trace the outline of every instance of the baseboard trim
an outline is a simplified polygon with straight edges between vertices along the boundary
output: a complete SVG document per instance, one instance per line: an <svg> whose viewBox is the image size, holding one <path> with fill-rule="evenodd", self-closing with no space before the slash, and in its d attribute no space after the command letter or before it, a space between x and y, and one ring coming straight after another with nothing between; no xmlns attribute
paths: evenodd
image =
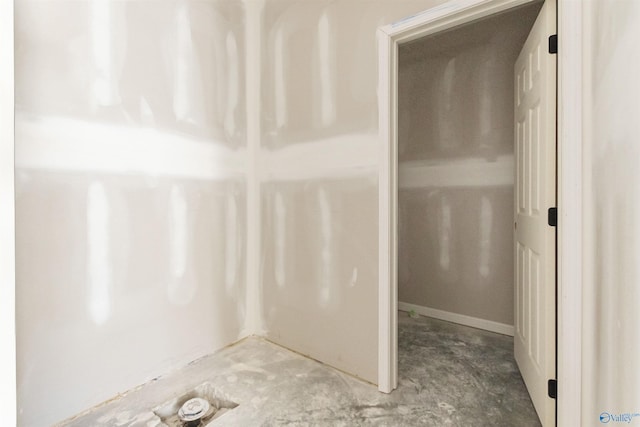
<svg viewBox="0 0 640 427"><path fill-rule="evenodd" d="M477 318L456 313L444 311L427 307L417 305L403 302L398 302L398 310L408 312L412 310L418 314L429 317L460 324L501 334L510 336L514 336L514 326L484 319Z"/></svg>

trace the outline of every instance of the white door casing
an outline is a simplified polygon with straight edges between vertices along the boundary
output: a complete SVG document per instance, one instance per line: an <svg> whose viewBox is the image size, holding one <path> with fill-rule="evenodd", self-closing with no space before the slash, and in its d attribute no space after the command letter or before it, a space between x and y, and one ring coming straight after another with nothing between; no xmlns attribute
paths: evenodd
<svg viewBox="0 0 640 427"><path fill-rule="evenodd" d="M515 132L516 148L515 229L515 327L514 348L516 360L543 427L555 425L555 400L548 396L548 379L555 379L555 323L556 319L555 308L555 228L548 225L548 209L556 206L556 55L548 53L548 37L555 34L556 20L556 0L546 0L515 64Z"/></svg>

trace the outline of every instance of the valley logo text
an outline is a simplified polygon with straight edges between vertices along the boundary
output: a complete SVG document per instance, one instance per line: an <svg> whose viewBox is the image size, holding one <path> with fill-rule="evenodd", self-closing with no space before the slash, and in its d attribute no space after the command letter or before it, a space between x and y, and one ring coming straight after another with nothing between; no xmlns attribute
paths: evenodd
<svg viewBox="0 0 640 427"><path fill-rule="evenodd" d="M599 415L599 419L601 423L606 424L611 422L622 423L631 423L635 417L640 417L640 412L632 413L625 413L613 414L605 411Z"/></svg>

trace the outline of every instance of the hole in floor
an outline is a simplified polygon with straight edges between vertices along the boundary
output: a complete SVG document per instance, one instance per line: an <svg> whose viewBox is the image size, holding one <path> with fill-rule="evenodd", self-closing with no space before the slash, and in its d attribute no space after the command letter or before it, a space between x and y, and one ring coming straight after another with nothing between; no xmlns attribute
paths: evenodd
<svg viewBox="0 0 640 427"><path fill-rule="evenodd" d="M169 427L193 427L204 426L208 423L222 416L227 412L238 406L238 404L223 397L215 389L210 383L205 383L192 390L165 403L153 409L154 414L160 418L163 424Z"/></svg>

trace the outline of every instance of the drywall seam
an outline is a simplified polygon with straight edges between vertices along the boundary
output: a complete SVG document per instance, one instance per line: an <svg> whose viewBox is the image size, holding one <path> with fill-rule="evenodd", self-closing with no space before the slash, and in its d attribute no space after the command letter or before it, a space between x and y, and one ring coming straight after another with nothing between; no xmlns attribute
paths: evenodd
<svg viewBox="0 0 640 427"><path fill-rule="evenodd" d="M1 425L16 425L16 348L15 325L15 230L14 197L14 56L13 1L0 2L0 94L0 165L0 415Z"/></svg>
<svg viewBox="0 0 640 427"><path fill-rule="evenodd" d="M514 326L502 323L446 311L398 301L398 310L408 312L413 311L420 315L463 325L475 328L510 336L514 336Z"/></svg>
<svg viewBox="0 0 640 427"><path fill-rule="evenodd" d="M66 172L82 172L118 174L141 174L155 176L169 176L192 179L219 180L242 176L246 168L245 150L230 150L221 141L201 140L157 130L104 124L59 117L35 118L22 114L16 114L16 132L22 144L16 148L16 167L22 169L36 169Z"/></svg>
<svg viewBox="0 0 640 427"><path fill-rule="evenodd" d="M97 325L104 325L111 315L111 289L113 284L112 265L112 254L110 242L111 238L112 217L111 208L104 184L98 181L93 181L88 188L87 201L86 223L87 229L87 276L88 308L90 316Z"/></svg>
<svg viewBox="0 0 640 427"><path fill-rule="evenodd" d="M513 186L515 181L514 170L515 160L513 155L499 156L495 161L488 162L483 159L472 159L464 161L456 161L449 163L440 163L436 164L418 161L405 162L399 163L398 178L398 185L400 189L435 187L474 187L497 186Z"/></svg>
<svg viewBox="0 0 640 427"><path fill-rule="evenodd" d="M247 196L246 207L247 213L246 222L247 242L246 273L246 311L245 322L240 338L250 335L265 335L262 312L262 289L260 279L261 230L260 149L261 127L260 125L261 115L261 51L262 13L264 6L264 0L245 0L245 9L246 75L247 153Z"/></svg>
<svg viewBox="0 0 640 427"><path fill-rule="evenodd" d="M372 143L375 143L377 136L373 134L362 133L358 134L322 139L296 144L273 151L265 149L261 151L261 163L262 169L258 179L262 181L296 181L328 178L332 179L375 174L377 170L378 160L377 150L371 150ZM339 157L334 154L340 152Z"/></svg>

